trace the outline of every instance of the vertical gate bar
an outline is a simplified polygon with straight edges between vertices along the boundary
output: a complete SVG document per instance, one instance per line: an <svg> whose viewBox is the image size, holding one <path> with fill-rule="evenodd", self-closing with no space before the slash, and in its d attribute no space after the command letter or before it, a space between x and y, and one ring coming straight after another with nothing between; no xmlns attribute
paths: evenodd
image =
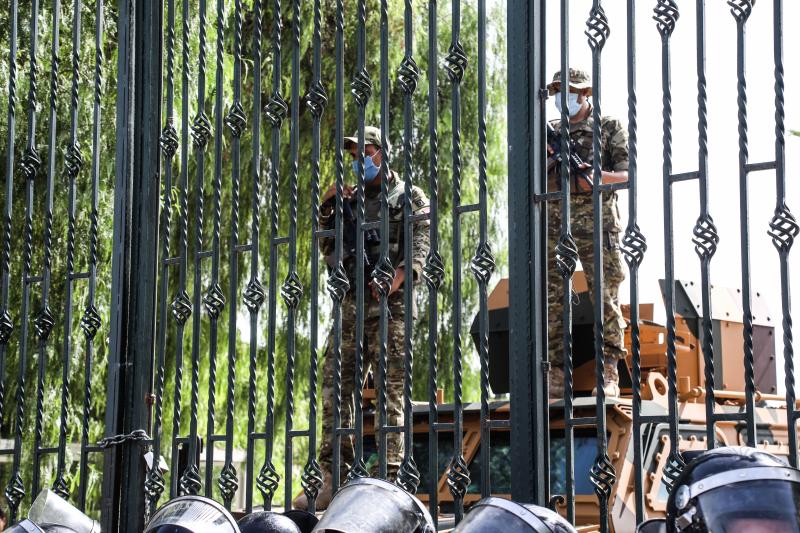
<svg viewBox="0 0 800 533"><path fill-rule="evenodd" d="M299 91L300 65L300 0L292 0L292 35L293 39L291 65L291 111L290 146L291 154L290 187L288 273L280 292L287 307L287 323L286 400L284 477L285 481L285 490L284 505L286 512L292 508L293 445L291 432L294 424L294 371L296 352L296 320L297 308L303 295L303 288L297 272L297 220L298 198L299 118L300 95Z"/></svg>
<svg viewBox="0 0 800 533"><path fill-rule="evenodd" d="M178 455L178 440L181 430L184 339L185 324L192 312L192 304L186 291L188 251L188 180L189 126L188 116L189 110L189 55L190 49L189 2L184 2L182 10L181 119L180 163L179 200L179 217L178 268L179 272L178 293L172 303L172 312L177 322L177 329L175 341L175 373L170 484L170 499L184 493L179 488Z"/></svg>
<svg viewBox="0 0 800 533"><path fill-rule="evenodd" d="M569 161L570 153L570 131L568 105L569 81L569 1L561 0L560 36L561 42L560 58L561 62L560 71L561 75L560 86L561 101L560 118L561 154L560 185L562 193L560 201L561 215L559 243L553 255L563 283L562 316L564 331L562 340L564 353L564 414L565 468L567 519L574 524L575 517L574 428L572 423L573 415L573 352L572 329L572 279L578 258L577 247L571 232L571 181ZM548 269L553 267L548 261ZM545 386L549 391L549 383Z"/></svg>
<svg viewBox="0 0 800 533"><path fill-rule="evenodd" d="M798 448L796 426L797 417L794 363L794 350L792 328L790 286L788 255L795 238L800 234L800 227L786 202L785 120L785 108L783 50L783 0L775 0L773 4L773 42L775 82L775 124L776 204L773 217L769 225L770 229L768 233L779 254L781 289L783 349L785 376L787 422L789 441L789 462L795 468L798 464Z"/></svg>
<svg viewBox="0 0 800 533"><path fill-rule="evenodd" d="M405 276L403 285L404 309L412 311L414 303L414 284L412 264L413 252L413 222L409 221L412 214L413 147L413 94L416 89L419 73L419 69L413 58L413 13L411 0L406 0L404 12L404 32L405 54L398 71L398 83L404 95L404 131L403 135L404 157L404 201L403 205L404 215L403 221L404 247L403 255ZM412 402L413 384L413 313L407 311L404 316L404 377L403 404L404 416L404 454L401 466L397 474L397 483L410 493L415 494L420 483L420 475L413 457L413 406Z"/></svg>
<svg viewBox="0 0 800 533"><path fill-rule="evenodd" d="M539 203L533 203L533 197L545 191L545 72L546 2L542 0L508 2L508 62L515 67L509 71L508 100L517 112L509 114L509 233L512 237L509 245L510 287L509 294L510 364L517 370L510 375L511 397L511 454L512 468L518 475L512 477L512 498L516 501L545 505L548 447L538 436L548 431L548 405L542 376L546 350L546 254L542 253L546 242L545 207Z"/></svg>
<svg viewBox="0 0 800 533"><path fill-rule="evenodd" d="M190 411L190 420L187 465L181 476L180 483L181 494L197 495L202 487L198 462L198 423L200 352L202 311L202 272L203 236L205 164L205 148L211 133L210 125L205 109L207 0L199 0L199 42L196 115L192 122L191 131L195 155L195 179L194 190L195 200L194 211L195 217L193 261L192 326L192 335Z"/></svg>
<svg viewBox="0 0 800 533"><path fill-rule="evenodd" d="M218 484L225 507L230 510L232 501L238 489L238 477L233 461L237 350L237 295L239 288L239 229L240 201L241 153L241 136L246 125L246 117L241 103L242 81L242 39L243 11L242 0L236 0L234 16L233 71L233 102L225 118L225 123L231 133L231 213L228 258L229 263L228 312L228 373L226 401L225 452L225 462L218 480ZM248 425L248 444L252 429Z"/></svg>
<svg viewBox="0 0 800 533"><path fill-rule="evenodd" d="M480 337L479 354L481 370L480 385L481 407L481 433L480 437L481 447L481 474L480 489L482 497L489 497L491 491L490 464L491 434L489 404L489 351L488 296L487 287L495 267L495 262L488 239L488 214L486 124L486 10L485 0L478 0L478 153L479 165L478 169L479 185L479 244L471 263L471 268L479 286L479 333Z"/></svg>
<svg viewBox="0 0 800 533"><path fill-rule="evenodd" d="M591 468L591 478L600 506L600 528L603 533L609 531L609 499L613 485L616 481L616 473L608 454L608 438L606 432L606 416L604 382L604 307L603 300L604 284L603 257L604 253L602 236L604 228L602 210L603 194L596 185L593 189L593 212L594 288L593 292L594 316L594 350L597 394L596 402L597 456ZM592 141L593 183L602 184L601 136L601 52L610 34L610 27L600 0L594 0L588 21L586 33L592 53L592 70L593 130Z"/></svg>
<svg viewBox="0 0 800 533"><path fill-rule="evenodd" d="M163 177L160 229L159 307L158 338L156 360L155 405L153 423L153 463L147 474L145 489L149 513L154 512L160 498L166 487L164 478L159 466L161 451L165 377L165 362L167 346L168 314L169 269L167 261L170 255L170 234L172 213L173 159L179 147L178 136L175 126L174 107L175 19L175 0L167 0L166 53L167 57L166 92L166 121L163 127L159 141L163 159Z"/></svg>
<svg viewBox="0 0 800 533"><path fill-rule="evenodd" d="M42 242L43 248L43 256L40 309L34 323L38 339L37 347L38 359L36 413L35 424L32 493L39 494L41 475L40 469L44 419L44 399L45 375L48 353L47 344L55 322L49 303L51 277L52 255L53 199L56 169L57 117L57 95L59 84L59 70L60 66L59 49L61 0L54 0L53 5L51 63L49 101L48 149L46 192L44 208L45 217Z"/></svg>
<svg viewBox="0 0 800 533"><path fill-rule="evenodd" d="M89 276L87 301L80 324L85 337L84 390L83 412L79 474L78 505L81 510L85 512L88 483L88 466L89 426L92 403L92 386L94 367L94 339L102 323L96 304L99 233L99 193L101 138L101 119L103 88L103 77L102 68L105 62L103 50L104 12L104 0L96 0L95 11L95 66L94 79L91 168L91 192L88 265Z"/></svg>
<svg viewBox="0 0 800 533"><path fill-rule="evenodd" d="M653 16L662 40L662 56L663 148L662 184L663 192L665 264L665 307L667 326L667 348L668 410L670 450L669 457L664 468L663 480L669 491L684 465L678 443L679 437L677 395L677 372L675 302L674 287L675 282L674 265L673 212L671 176L672 172L672 106L671 83L671 60L670 39L679 16L676 0L658 0Z"/></svg>
<svg viewBox="0 0 800 533"><path fill-rule="evenodd" d="M384 290L394 277L395 272L389 258L388 236L389 232L388 181L382 178L381 183L380 205L381 237L380 251L381 255L379 266L374 273L376 283L378 283L380 300L379 332L380 342L378 357L379 368L377 387L378 394L377 401L378 431L376 435L382 448L388 440L382 429L387 424L386 383L386 369L388 338L388 304L387 300L388 290ZM387 140L390 116L389 111L390 88L388 58L389 43L388 38L388 2L384 0L381 3L380 54L380 76L381 92L380 96L381 116L381 140L382 146L387 146ZM381 171L384 175L388 175L391 156L387 151L383 151L381 161Z"/></svg>
<svg viewBox="0 0 800 533"><path fill-rule="evenodd" d="M438 45L437 0L428 0L428 130L430 141L429 181L430 217L429 235L430 239L430 249L423 271L428 290L428 411L428 479L429 507L435 528L438 528L438 483L439 475L438 452L438 433L435 426L438 422L437 389L438 367L438 291L444 279L444 265L439 250L438 209L438 159L439 153L437 129L438 119Z"/></svg>
<svg viewBox="0 0 800 533"><path fill-rule="evenodd" d="M6 162L5 204L3 222L3 244L2 255L0 259L1 290L0 317L0 412L4 412L5 402L6 368L8 343L14 328L14 323L8 311L9 301L10 267L11 223L14 183L14 153L16 130L17 80L18 20L19 16L18 1L12 0L10 7L11 26L9 36L8 107L7 124L8 132Z"/></svg>
<svg viewBox="0 0 800 533"><path fill-rule="evenodd" d="M696 5L697 58L698 94L698 134L699 138L698 167L700 202L700 214L693 231L695 250L701 260L702 322L702 348L704 364L706 425L706 444L708 449L715 448L714 399L714 359L710 283L710 262L715 252L719 237L712 217L709 212L708 151L708 132L706 79L705 0L697 0Z"/></svg>
<svg viewBox="0 0 800 533"><path fill-rule="evenodd" d="M213 472L215 443L211 437L215 434L217 361L218 351L218 334L219 318L224 309L225 297L219 282L220 260L220 242L222 175L222 151L224 124L224 77L223 68L224 54L225 4L224 0L217 0L217 20L216 29L217 35L214 120L214 166L211 258L212 262L210 286L203 300L210 321L209 336L209 366L208 405L206 438L205 493L208 498L213 496ZM231 250L232 255L236 256L236 252Z"/></svg>
<svg viewBox="0 0 800 533"><path fill-rule="evenodd" d="M333 393L333 448L332 461L333 493L337 493L340 483L341 459L341 434L338 429L341 424L341 367L342 357L341 353L342 335L342 301L349 288L349 282L342 263L343 255L343 204L344 182L343 153L342 143L343 139L344 71L344 9L343 0L336 0L336 11L335 59L336 63L336 83L334 107L336 112L335 123L334 149L336 182L335 229L335 270L330 273L327 281L328 289L333 301L333 356L334 360Z"/></svg>
<svg viewBox="0 0 800 533"><path fill-rule="evenodd" d="M123 4L119 4L120 17L119 88L117 104L117 139L112 277L112 306L106 435L136 435L145 432L149 425L150 412L146 400L152 389L156 306L157 242L160 177L159 135L161 130L163 11L162 3ZM122 444L119 472L112 475L106 470L103 480L105 493L111 495L110 503L119 514L119 524L105 508L104 530L141 531L144 527L145 503L142 441L128 438ZM113 464L114 454L105 454L104 465ZM127 48L129 42L135 44L132 50Z"/></svg>
<svg viewBox="0 0 800 533"><path fill-rule="evenodd" d="M318 232L320 228L319 220L321 135L320 122L327 100L327 94L321 80L321 23L320 0L314 0L312 48L313 80L306 99L306 103L312 115L311 205L311 229L312 233L311 250L311 261L310 328L309 332L310 346L309 379L309 418L308 455L301 480L301 484L308 500L308 511L314 513L316 510L316 497L323 484L322 471L317 459L317 413L318 347L319 297L319 243Z"/></svg>
<svg viewBox="0 0 800 533"><path fill-rule="evenodd" d="M247 288L242 296L250 314L249 379L248 404L248 439L246 461L246 477L247 481L245 509L248 513L252 511L253 494L254 452L254 442L257 377L257 342L258 312L265 299L264 288L258 278L260 213L261 145L261 67L262 11L261 0L254 0L253 9L254 30L253 35L253 78L254 84L253 97L252 178L250 276Z"/></svg>
<svg viewBox="0 0 800 533"><path fill-rule="evenodd" d="M351 92L358 109L357 117L358 133L358 168L356 194L357 198L356 211L356 242L355 259L356 273L355 277L356 289L355 346L353 392L355 427L355 458L347 477L363 477L366 473L363 462L363 408L362 404L364 315L365 297L364 240L363 225L365 221L365 169L364 165L365 133L364 135L366 105L371 95L372 85L369 75L365 67L366 41L366 0L358 0L357 15L358 19L356 31L357 39L357 50L356 71L351 84ZM387 436L383 429L387 419L379 417L378 439L379 476L385 479L387 475L386 452ZM386 361L384 357L380 362L378 393L385 410L386 380Z"/></svg>
<svg viewBox="0 0 800 533"><path fill-rule="evenodd" d="M58 449L56 473L52 486L53 491L64 498L69 499L69 489L65 480L68 406L70 400L69 385L70 363L72 344L73 283L75 250L76 212L76 181L84 163L78 138L78 96L81 22L81 0L75 0L73 4L71 69L72 73L70 108L70 143L66 151L64 165L69 182L68 189L68 223L66 249L65 297L62 367Z"/></svg>
<svg viewBox="0 0 800 533"><path fill-rule="evenodd" d="M455 523L458 524L463 518L463 499L470 482L468 466L463 455L462 363L461 332L462 298L461 293L461 233L459 207L461 203L461 115L460 84L467 66L467 58L460 40L460 0L453 0L452 5L452 40L448 54L445 59L445 65L452 87L452 148L453 170L452 182L453 236L452 241L453 263L453 303L452 318L453 340L454 404L454 450L448 474L448 485L454 500Z"/></svg>
<svg viewBox="0 0 800 533"><path fill-rule="evenodd" d="M745 399L746 440L747 446L755 447L757 439L757 429L755 423L755 388L753 338L753 326L750 271L749 202L748 172L747 167L749 157L747 107L747 95L745 65L746 49L746 24L754 5L754 0L727 0L737 24L737 98L738 120L739 156L740 237L742 288L744 373L745 385Z"/></svg>
<svg viewBox="0 0 800 533"><path fill-rule="evenodd" d="M278 235L279 208L280 156L280 128L288 110L287 105L280 93L281 87L281 31L282 27L281 10L281 0L273 0L273 33L272 37L273 71L273 82L272 93L265 109L265 117L272 127L271 139L272 143L272 152L270 166L270 217L269 282L267 355L267 409L265 429L266 437L266 451L265 460L257 479L257 483L264 499L264 508L268 511L271 507L271 501L277 488L280 478L272 462L274 429L275 350L277 311L277 277L278 247L276 242Z"/></svg>
<svg viewBox="0 0 800 533"><path fill-rule="evenodd" d="M632 389L634 476L634 500L637 525L644 520L644 479L643 474L641 412L642 405L641 388L641 347L639 321L639 268L647 248L646 241L639 228L637 219L638 211L638 141L636 78L636 21L635 0L627 0L627 37L628 141L629 161L628 176L628 222L622 242L622 252L629 268L631 345L632 361Z"/></svg>
<svg viewBox="0 0 800 533"><path fill-rule="evenodd" d="M0 344L0 355L3 369L0 378L5 389L5 368L8 342L13 331L14 324L8 312L10 286L10 266L11 220L14 185L14 147L16 124L16 104L17 42L19 11L17 0L12 0L11 9L11 19L9 67L9 89L7 166L6 171L6 193L3 226L2 273L2 314L0 320L2 331L2 340ZM5 490L5 495L9 506L10 524L15 521L18 506L24 494L24 486L19 475L21 451L21 435L24 412L24 387L26 366L27 332L28 284L24 281L28 274L28 229L27 219L30 213L26 213L26 225L23 267L23 290L20 318L22 329L19 344L16 403L15 407L14 448L12 473ZM29 147L19 162L24 176L28 178L30 147L34 144L30 140L35 133L35 72L36 66L35 51L38 1L31 1L32 17L31 46L32 52L29 59L31 67L31 86L28 105L28 123ZM26 188L32 187L32 180L26 179Z"/></svg>

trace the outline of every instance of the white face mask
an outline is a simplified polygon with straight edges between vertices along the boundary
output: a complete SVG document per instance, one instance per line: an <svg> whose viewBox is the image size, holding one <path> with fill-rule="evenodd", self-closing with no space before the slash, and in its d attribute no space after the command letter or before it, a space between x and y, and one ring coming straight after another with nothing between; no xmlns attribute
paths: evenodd
<svg viewBox="0 0 800 533"><path fill-rule="evenodd" d="M579 94L570 92L568 95L568 101L567 103L569 115L570 117L574 117L578 113L582 107L582 103L579 103L578 100ZM559 91L555 96L555 106L559 113L561 113L562 107L562 101L561 94Z"/></svg>

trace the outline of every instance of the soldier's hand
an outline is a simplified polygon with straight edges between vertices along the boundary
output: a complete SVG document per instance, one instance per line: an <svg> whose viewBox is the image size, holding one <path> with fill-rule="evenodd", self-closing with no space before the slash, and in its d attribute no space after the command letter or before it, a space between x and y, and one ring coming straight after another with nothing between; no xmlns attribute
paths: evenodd
<svg viewBox="0 0 800 533"><path fill-rule="evenodd" d="M589 184L584 178L578 177L576 186L578 192L592 192L591 186ZM592 170L592 165L587 162L583 162L578 168L587 174L587 175L591 176Z"/></svg>
<svg viewBox="0 0 800 533"><path fill-rule="evenodd" d="M321 199L320 203L323 204L335 197L336 193L336 184L332 184L326 191ZM343 199L347 200L353 196L354 188L348 185L344 185L343 190Z"/></svg>

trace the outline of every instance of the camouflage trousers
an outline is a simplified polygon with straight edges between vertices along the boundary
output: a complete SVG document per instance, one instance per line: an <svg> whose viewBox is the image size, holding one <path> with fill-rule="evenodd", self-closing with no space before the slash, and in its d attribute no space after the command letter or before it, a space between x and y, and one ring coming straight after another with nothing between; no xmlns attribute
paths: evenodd
<svg viewBox="0 0 800 533"><path fill-rule="evenodd" d="M354 391L356 386L361 386L371 368L377 384L379 375L378 368L380 353L380 321L374 312L365 312L363 348L363 373L356 381L355 370L356 334L356 315L355 298L349 295L342 303L341 376L341 427L354 427ZM404 366L404 320L405 312L402 302L402 290L389 297L389 314L387 337L387 380L386 395L387 425L392 426L402 426L404 421L403 406ZM334 332L332 328L328 336L323 373L323 440L318 460L325 471L332 472L333 447L334 379ZM404 446L402 433L387 433L387 473L390 480L395 478L402 459ZM341 441L341 474L343 478L355 461L354 435L343 435ZM370 475L377 476L377 462L371 469ZM374 418L377 432L377 411ZM375 302L370 302L370 307L374 306Z"/></svg>
<svg viewBox="0 0 800 533"><path fill-rule="evenodd" d="M604 234L600 236L600 243L603 247L603 265L604 285L603 289L604 321L603 327L604 353L606 360L616 360L624 358L627 354L624 344L624 332L626 325L619 303L618 290L625 276L620 245L616 194L605 195L602 203ZM548 218L548 353L552 366L563 366L564 354L563 337L564 333L563 312L564 291L563 280L555 264L555 250L560 237L561 211L559 204L555 203L549 205ZM594 295L594 215L591 195L573 195L571 199L571 230L587 282L590 298Z"/></svg>

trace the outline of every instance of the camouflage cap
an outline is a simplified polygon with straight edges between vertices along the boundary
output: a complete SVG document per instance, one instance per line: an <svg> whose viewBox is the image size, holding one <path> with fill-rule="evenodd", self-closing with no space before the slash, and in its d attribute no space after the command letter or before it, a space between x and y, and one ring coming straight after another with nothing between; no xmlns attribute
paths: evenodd
<svg viewBox="0 0 800 533"><path fill-rule="evenodd" d="M387 140L386 146L384 147L381 141L381 132L380 128L373 126L365 126L364 131L364 139L365 145L371 144L379 147L383 149L387 152L391 152L391 143ZM350 144L358 144L358 131L357 129L351 137L345 137L343 145L344 149L349 149Z"/></svg>
<svg viewBox="0 0 800 533"><path fill-rule="evenodd" d="M580 90L584 89L588 89L590 96L592 93L592 86L591 77L589 73L583 70L571 68L569 70L569 85L571 88ZM560 89L561 79L561 71L557 71L554 75L551 83L546 86L550 95L555 94Z"/></svg>

